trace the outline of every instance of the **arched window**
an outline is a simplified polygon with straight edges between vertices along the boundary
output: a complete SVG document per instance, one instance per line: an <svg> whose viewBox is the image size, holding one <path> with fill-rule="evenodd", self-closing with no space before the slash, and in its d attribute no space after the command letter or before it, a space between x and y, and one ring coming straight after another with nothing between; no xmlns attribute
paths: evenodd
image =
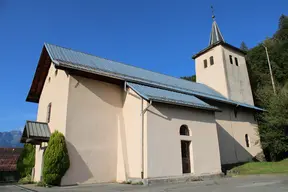
<svg viewBox="0 0 288 192"><path fill-rule="evenodd" d="M248 134L245 134L245 137L246 147L250 147L250 143Z"/></svg>
<svg viewBox="0 0 288 192"><path fill-rule="evenodd" d="M187 126L188 125L182 125L180 128L180 135L184 135L189 136L189 130Z"/></svg>

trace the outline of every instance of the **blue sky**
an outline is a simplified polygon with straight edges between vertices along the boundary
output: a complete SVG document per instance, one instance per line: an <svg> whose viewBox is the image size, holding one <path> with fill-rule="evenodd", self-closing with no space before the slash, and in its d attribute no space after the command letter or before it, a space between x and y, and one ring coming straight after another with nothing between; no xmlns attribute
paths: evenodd
<svg viewBox="0 0 288 192"><path fill-rule="evenodd" d="M238 1L224 0L204 0L200 1L182 0L147 0L143 1L137 0L69 0L30 1L8 0L0 0L0 59L1 71L0 80L1 84L0 105L0 131L6 131L14 129L22 129L26 119L35 120L37 113L37 104L25 102L39 57L44 42L55 44L79 50L107 58L178 77L194 74L194 62L190 57L207 46L212 22L210 4L214 5L217 22L226 41L232 45L239 46L241 42L245 41L248 47L252 47L267 37L271 36L276 29L279 16L283 13L287 15L288 1L282 0L244 0Z"/></svg>

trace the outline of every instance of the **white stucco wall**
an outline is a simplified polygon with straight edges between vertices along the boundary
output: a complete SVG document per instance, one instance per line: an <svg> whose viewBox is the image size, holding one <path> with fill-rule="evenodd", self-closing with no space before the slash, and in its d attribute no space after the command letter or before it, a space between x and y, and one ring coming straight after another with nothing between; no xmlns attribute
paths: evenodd
<svg viewBox="0 0 288 192"><path fill-rule="evenodd" d="M236 101L243 102L249 104L254 105L254 103L251 89L250 82L248 74L247 67L244 55L231 49L224 47L226 48L223 47L226 63L226 73L228 85L229 94L229 98ZM230 63L230 59L229 56L231 55L233 60L233 64ZM235 61L235 56L238 60L238 66L236 66Z"/></svg>
<svg viewBox="0 0 288 192"><path fill-rule="evenodd" d="M53 63L52 63L48 72L40 98L38 106L37 121L42 122L46 122L47 118L47 108L49 103L52 103L50 119L49 126L51 132L57 130L65 134L66 130L66 123L67 101L68 95L69 79L69 75L67 75L65 71L61 70L56 70ZM42 165L43 149L38 145L36 146L35 163L35 172L34 181L40 181L41 174L42 170Z"/></svg>
<svg viewBox="0 0 288 192"><path fill-rule="evenodd" d="M220 150L221 164L234 164L232 163L251 161L253 157L255 157L258 153L262 152L259 135L258 134L258 130L257 123L254 119L253 112L248 110L240 109L237 113L237 117L235 117L234 110L231 106L225 105L216 105L221 108L222 112L215 112L216 119ZM248 134L250 142L250 147L246 147L245 134Z"/></svg>
<svg viewBox="0 0 288 192"><path fill-rule="evenodd" d="M68 150L70 158L70 168L62 179L62 185L68 185L78 183L88 183L111 182L115 182L117 175L117 142L118 126L124 125L122 110L123 105L122 100L122 90L119 86L99 81L76 76L71 76L69 87L68 109L67 118L66 138Z"/></svg>
<svg viewBox="0 0 288 192"><path fill-rule="evenodd" d="M220 93L227 98L237 101L245 103L254 105L252 93L245 58L243 54L231 49L227 47L223 47L222 45L218 45L213 48L207 52L201 55L195 59L196 78L197 82L207 85ZM214 65L210 65L210 56L214 56ZM207 59L208 67L204 69L204 60ZM230 54L233 59L233 64L230 64ZM238 66L236 66L235 61L235 56L238 60Z"/></svg>
<svg viewBox="0 0 288 192"><path fill-rule="evenodd" d="M221 173L219 148L214 113L202 110L198 110L190 108L154 103L147 112L147 163L148 161L147 170L147 177L150 178L156 177L177 176L183 175L182 174L181 140L192 140L190 147L191 172L196 174L217 173ZM180 136L179 130L181 125L186 124L190 130L191 137L184 136Z"/></svg>
<svg viewBox="0 0 288 192"><path fill-rule="evenodd" d="M138 95L131 89L127 87L127 92L123 92L124 96L123 97L123 115L122 120L123 118L124 125L117 127L119 128L118 133L118 147L117 170L117 181L119 182L131 179L132 178L141 178L142 164L142 119L141 112L142 98ZM143 128L145 129L146 123L146 114L144 114L144 124ZM148 102L144 101L143 104L143 108L145 108Z"/></svg>
<svg viewBox="0 0 288 192"><path fill-rule="evenodd" d="M227 80L225 73L225 68L223 60L223 51L222 46L218 45L210 50L206 53L203 54L195 59L195 64L196 80L198 83L202 83L208 86L222 94L224 96L228 98L229 97ZM210 56L213 56L214 60L214 65L210 65ZM207 61L208 67L204 69L204 62L205 58Z"/></svg>
<svg viewBox="0 0 288 192"><path fill-rule="evenodd" d="M65 135L71 163L70 167L62 181L62 185L67 185L81 183L93 183L122 181L132 178L141 178L142 165L145 178L176 176L182 175L181 140L191 140L190 150L191 168L192 173L198 174L220 173L220 158L218 140L219 136L222 164L232 163L247 160L261 151L259 144L255 143L259 140L255 129L256 125L253 118L253 113L242 111L238 113L237 119L233 119L234 113L232 109L224 105L224 111L216 113L217 130L215 120L215 113L207 111L164 104L153 103L143 117L144 143L144 154L142 158L142 123L141 108L145 109L149 105L144 99L142 107L142 99L135 92L128 88L126 93L121 86L82 77L67 75L65 71L59 70L55 73L56 69L51 64L40 99L38 109L37 121L45 122L47 117L47 105L52 102L51 116L49 126L52 132L57 129ZM36 146L35 181L40 181L42 163L43 149ZM179 136L179 129L182 124L188 125L192 136ZM249 135L251 147L245 150L245 134ZM211 68L218 65L214 57L215 64Z"/></svg>

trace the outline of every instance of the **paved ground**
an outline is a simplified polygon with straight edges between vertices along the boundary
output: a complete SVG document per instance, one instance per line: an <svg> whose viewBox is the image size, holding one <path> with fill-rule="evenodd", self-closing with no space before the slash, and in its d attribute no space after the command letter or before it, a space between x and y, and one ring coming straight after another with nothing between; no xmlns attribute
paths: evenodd
<svg viewBox="0 0 288 192"><path fill-rule="evenodd" d="M15 186L11 185L0 185L0 192L26 192L26 191Z"/></svg>
<svg viewBox="0 0 288 192"><path fill-rule="evenodd" d="M90 192L96 191L107 192L123 192L127 191L146 192L204 192L288 192L288 176L278 175L267 175L265 176L249 176L232 178L228 178L208 181L188 183L172 184L160 184L147 187L143 186L138 186L118 184L100 184L88 185L65 187L43 188L37 188L29 187L32 189L41 192L65 192L69 191ZM0 191L7 192L13 191L18 192L25 192L20 189L13 186L0 186Z"/></svg>

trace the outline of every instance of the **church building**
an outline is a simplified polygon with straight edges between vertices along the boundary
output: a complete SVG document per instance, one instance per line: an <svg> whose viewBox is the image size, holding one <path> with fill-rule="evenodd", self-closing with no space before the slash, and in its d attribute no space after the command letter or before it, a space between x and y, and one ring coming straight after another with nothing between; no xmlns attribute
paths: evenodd
<svg viewBox="0 0 288 192"><path fill-rule="evenodd" d="M255 113L264 111L254 105L245 58L245 52L225 41L214 18L208 47L193 56L195 63L197 82L189 81L106 59L70 49L50 44L44 44L42 51L26 101L38 103L37 121L27 121L23 131L21 142L36 144L34 180L39 182L42 178L43 157L50 135L56 130L62 132L66 139L70 162L70 167L61 181L61 185L67 185L87 183L116 182L131 180L149 180L165 178L178 178L190 176L213 175L221 173L221 166L235 163L251 161L253 157L262 152L257 129L257 122L254 117Z"/></svg>

